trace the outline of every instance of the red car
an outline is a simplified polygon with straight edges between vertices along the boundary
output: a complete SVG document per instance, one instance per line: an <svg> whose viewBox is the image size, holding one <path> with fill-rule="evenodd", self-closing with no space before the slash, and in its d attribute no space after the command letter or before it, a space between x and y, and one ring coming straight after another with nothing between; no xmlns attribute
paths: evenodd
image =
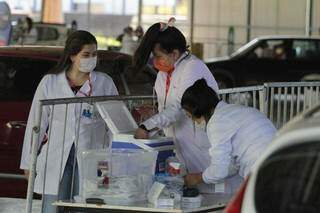
<svg viewBox="0 0 320 213"><path fill-rule="evenodd" d="M0 143L0 197L25 197L28 182L24 179L13 179L3 178L8 174L22 174L23 172L19 168L23 139L29 111L34 93L38 84L41 79L58 61L63 51L63 47L0 47ZM98 53L99 62L96 70L109 74L113 79L121 95L148 95L152 94L156 73L153 69L146 68L141 72L135 73L130 69L131 57L127 55L103 50L99 50Z"/></svg>

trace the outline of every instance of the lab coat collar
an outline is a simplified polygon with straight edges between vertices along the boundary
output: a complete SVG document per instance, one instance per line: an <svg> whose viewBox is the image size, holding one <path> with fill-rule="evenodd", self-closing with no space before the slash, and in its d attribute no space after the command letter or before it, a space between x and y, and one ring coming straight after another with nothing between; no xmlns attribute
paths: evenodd
<svg viewBox="0 0 320 213"><path fill-rule="evenodd" d="M61 87L64 95L66 98L71 97L75 97L75 96L69 85L66 75L66 72L64 71L60 73L59 73L57 77L59 82L60 82Z"/></svg>
<svg viewBox="0 0 320 213"><path fill-rule="evenodd" d="M69 85L66 75L66 71L64 71L58 74L58 80L61 84L64 92L65 97L75 97L74 93L73 92ZM82 91L86 93L88 93L90 90L89 81L86 81L81 90ZM93 85L96 79L96 72L94 71L90 73L91 85Z"/></svg>
<svg viewBox="0 0 320 213"><path fill-rule="evenodd" d="M188 51L184 52L174 64L175 69L184 59L185 59L189 57L190 57L191 53L190 55L190 52L186 52Z"/></svg>
<svg viewBox="0 0 320 213"><path fill-rule="evenodd" d="M92 71L89 75L89 80L86 81L80 89L80 91L83 91L81 92L88 95L91 92L90 96L91 95L92 95L93 90L92 86L93 88L93 83L96 78L96 74L93 72ZM77 96L81 96L81 97L84 95L78 92L76 95Z"/></svg>
<svg viewBox="0 0 320 213"><path fill-rule="evenodd" d="M90 72L90 76L91 82L94 82L96 79L96 73L97 72L94 71Z"/></svg>

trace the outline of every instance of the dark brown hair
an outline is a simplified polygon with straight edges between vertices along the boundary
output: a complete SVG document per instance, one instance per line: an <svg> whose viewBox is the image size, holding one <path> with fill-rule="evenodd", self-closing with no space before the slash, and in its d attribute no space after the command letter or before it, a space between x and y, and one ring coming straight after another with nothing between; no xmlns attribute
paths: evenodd
<svg viewBox="0 0 320 213"><path fill-rule="evenodd" d="M186 40L183 34L176 27L170 26L163 30L160 23L156 23L151 26L144 35L139 46L136 51L133 58L133 67L138 70L139 70L145 66L153 49L156 44L159 44L161 49L170 54L174 49L178 49L182 53L187 50Z"/></svg>
<svg viewBox="0 0 320 213"><path fill-rule="evenodd" d="M207 123L208 122L212 114L212 113L216 106L220 101L220 99L217 94L212 88L208 86L206 81L205 79L201 79L199 80L198 80L184 92L184 93L181 100L181 107L190 113L193 117L198 118L202 116L206 119Z"/></svg>
<svg viewBox="0 0 320 213"><path fill-rule="evenodd" d="M90 32L81 30L79 30L74 32L69 35L66 41L65 46L62 57L60 59L58 63L53 69L48 72L48 74L58 74L64 71L65 70L69 69L72 63L70 56L72 56L78 54L82 49L84 45L93 44L97 45L97 43L96 39Z"/></svg>

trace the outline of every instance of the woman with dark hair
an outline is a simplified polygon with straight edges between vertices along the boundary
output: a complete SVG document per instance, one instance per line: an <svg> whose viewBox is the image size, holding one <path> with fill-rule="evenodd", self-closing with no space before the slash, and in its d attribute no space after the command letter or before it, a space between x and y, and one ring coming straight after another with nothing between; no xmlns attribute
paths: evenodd
<svg viewBox="0 0 320 213"><path fill-rule="evenodd" d="M147 62L152 51L154 67L159 70L155 84L155 89L158 101L158 109L159 113L142 123L137 130L135 136L137 138L148 138L153 130L163 129L167 137L173 137L175 141L176 153L179 160L184 163L188 171L195 173L203 172L209 166L210 158L208 150L211 147L205 132L200 130L194 131L193 123L185 114L181 108L180 101L185 89L192 85L198 79L204 78L213 90L218 91L218 86L212 74L203 62L194 56L190 54L187 48L186 40L182 33L169 21L169 24L161 23L157 23L151 26L144 35L140 44L134 56L134 65L139 71ZM211 191L207 185L202 188L206 191Z"/></svg>
<svg viewBox="0 0 320 213"><path fill-rule="evenodd" d="M27 17L24 19L22 31L23 32L20 39L19 39L18 43L22 45L23 44L35 44L37 41L37 31L34 27L33 24L33 20L29 17Z"/></svg>
<svg viewBox="0 0 320 213"><path fill-rule="evenodd" d="M43 141L38 150L38 157L36 169L35 192L43 195L43 212L49 213L56 212L56 208L50 204L58 199L60 200L72 199L72 196L78 194L79 186L79 170L76 156L77 150L82 150L100 148L108 144L105 125L102 119L98 115L94 106L88 103L70 104L66 107L62 105L50 106L43 106L42 111L40 134L40 138ZM25 134L20 166L28 177L31 155L32 129L36 123L37 116L36 113L40 106L38 100L48 99L113 95L119 95L112 79L106 74L94 71L97 61L97 42L94 36L86 31L74 31L67 39L62 57L55 68L45 75L39 84L32 103ZM47 143L47 132L50 140ZM72 178L74 175L74 184L72 184Z"/></svg>
<svg viewBox="0 0 320 213"><path fill-rule="evenodd" d="M221 101L216 93L212 88L208 86L205 79L200 79L187 89L182 97L181 106L189 117L194 121L197 126L206 130L211 146L210 150L211 164L202 173L194 174L188 174L185 178L186 184L190 186L202 183L223 184L223 188L228 182L227 178L239 176L241 181L247 176L256 161L271 141L277 131L271 122L264 114L253 108L230 104ZM232 193L238 188L240 182L232 185L232 182L229 182L231 188L225 190Z"/></svg>

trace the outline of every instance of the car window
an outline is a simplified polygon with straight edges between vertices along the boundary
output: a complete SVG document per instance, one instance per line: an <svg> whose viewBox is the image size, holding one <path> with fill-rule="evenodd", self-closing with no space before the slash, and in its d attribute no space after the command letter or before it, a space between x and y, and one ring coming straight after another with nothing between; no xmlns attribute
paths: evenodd
<svg viewBox="0 0 320 213"><path fill-rule="evenodd" d="M120 95L150 95L153 93L153 87L156 76L156 73L149 67L144 68L141 72L135 72L131 67L131 61L127 59L123 58L118 58L120 59L112 60L104 59L100 59L96 70L102 72L107 73L113 80L118 90ZM129 94L126 91L126 87L128 89Z"/></svg>
<svg viewBox="0 0 320 213"><path fill-rule="evenodd" d="M52 27L43 27L37 26L39 27L36 27L38 35L37 34L38 41L47 41L56 40L60 37L59 36L58 30Z"/></svg>
<svg viewBox="0 0 320 213"><path fill-rule="evenodd" d="M22 101L29 100L31 101L33 97L38 84L46 72L48 72L56 63L55 61L35 59L26 58L4 57L0 57L0 101Z"/></svg>
<svg viewBox="0 0 320 213"><path fill-rule="evenodd" d="M37 59L13 57L0 57L0 101L6 101L10 100L14 101L29 100L31 101L34 95L36 89L41 79L56 63L56 61ZM106 73L112 78L119 92L119 94L124 95L126 94L123 79L128 87L131 95L148 95L152 94L156 73L150 73L147 69L142 72L137 74L132 72L128 67L131 65L131 62L126 60L111 60L103 59L100 60L96 69L98 71ZM121 78L120 73L123 73L123 78Z"/></svg>
<svg viewBox="0 0 320 213"><path fill-rule="evenodd" d="M259 43L259 44L253 51L249 56L251 58L261 58L268 59L283 60L287 58L288 56L288 48L285 46L287 46L284 41L285 40L264 40Z"/></svg>
<svg viewBox="0 0 320 213"><path fill-rule="evenodd" d="M320 145L320 141L313 142L296 145L280 150L269 157L262 165L259 170L255 187L255 201L257 212L262 213L276 212L280 213L317 212L320 208Z"/></svg>
<svg viewBox="0 0 320 213"><path fill-rule="evenodd" d="M294 58L299 59L307 59L320 58L320 41L316 41L300 40L294 40L293 43L293 49L295 53L295 54Z"/></svg>

